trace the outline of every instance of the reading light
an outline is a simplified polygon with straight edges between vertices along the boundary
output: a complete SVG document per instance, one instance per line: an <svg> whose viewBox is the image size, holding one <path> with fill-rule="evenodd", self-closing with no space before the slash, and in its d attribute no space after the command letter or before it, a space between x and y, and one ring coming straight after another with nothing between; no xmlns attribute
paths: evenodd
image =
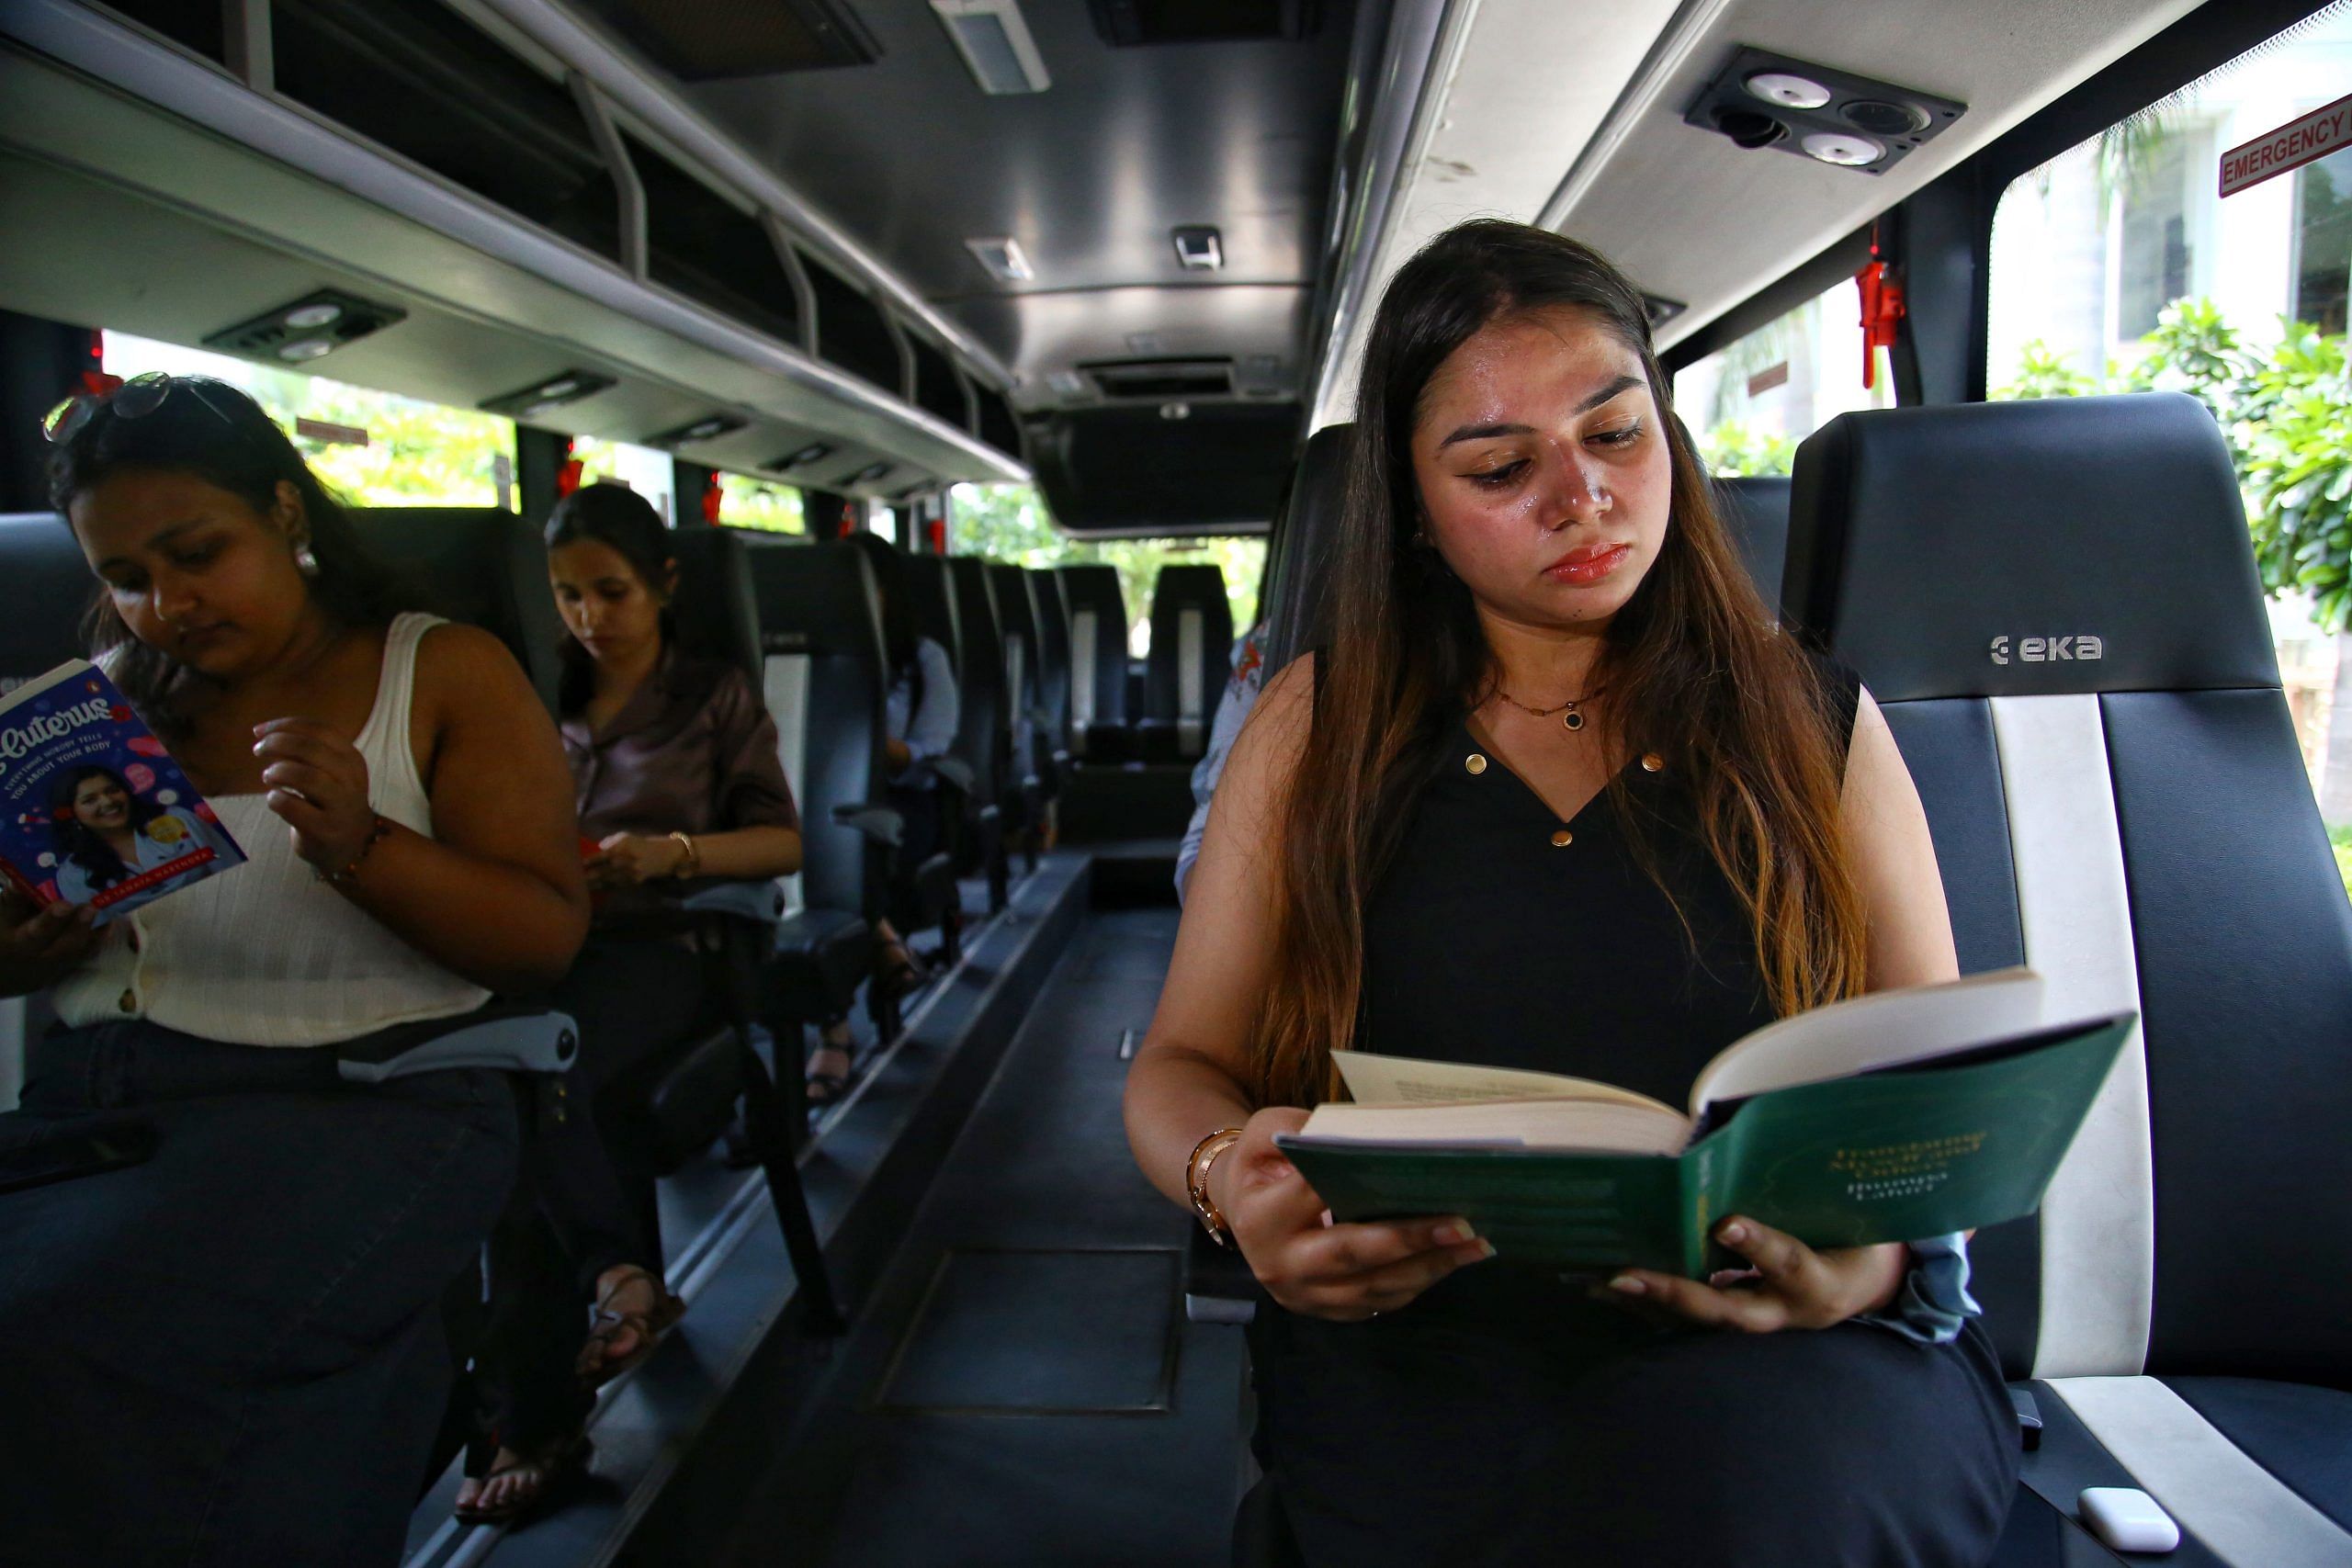
<svg viewBox="0 0 2352 1568"><path fill-rule="evenodd" d="M1828 89L1812 79L1791 73L1767 71L1756 73L1747 77L1744 85L1749 94L1761 100L1785 107L1808 110L1819 108L1830 103L1832 96Z"/></svg>
<svg viewBox="0 0 2352 1568"><path fill-rule="evenodd" d="M1034 269L1017 240L1011 237L975 237L964 241L967 249L991 276L1004 282L1028 281L1035 276Z"/></svg>
<svg viewBox="0 0 2352 1568"><path fill-rule="evenodd" d="M1048 372L1045 378L1048 388L1058 396L1066 398L1080 398L1089 395L1091 389L1085 378L1071 369L1061 369Z"/></svg>
<svg viewBox="0 0 2352 1568"><path fill-rule="evenodd" d="M1862 99L1846 104L1839 111L1846 120L1860 130L1878 136L1897 137L1913 135L1924 130L1929 122L1928 115L1914 105L1883 100Z"/></svg>
<svg viewBox="0 0 2352 1568"><path fill-rule="evenodd" d="M1861 136L1838 132L1814 132L1804 137L1799 144L1804 153L1821 162L1845 167L1862 167L1877 162L1886 151L1881 143Z"/></svg>
<svg viewBox="0 0 2352 1568"><path fill-rule="evenodd" d="M1215 226L1201 225L1178 226L1171 231L1171 238L1180 265L1187 270L1216 270L1223 266L1220 232Z"/></svg>
<svg viewBox="0 0 2352 1568"><path fill-rule="evenodd" d="M1188 403L1180 400L1162 403L1159 407L1159 413L1163 420L1173 421L1182 421L1190 418L1192 409Z"/></svg>
<svg viewBox="0 0 2352 1568"><path fill-rule="evenodd" d="M985 94L995 96L1040 93L1051 85L1049 76L1015 0L930 0L931 6L976 83Z"/></svg>
<svg viewBox="0 0 2352 1568"><path fill-rule="evenodd" d="M252 358L298 364L313 360L406 317L401 307L376 303L337 288L324 288L204 337L201 346Z"/></svg>
<svg viewBox="0 0 2352 1568"><path fill-rule="evenodd" d="M746 427L747 421L741 417L723 413L713 413L677 427L645 437L641 444L659 448L710 440Z"/></svg>
<svg viewBox="0 0 2352 1568"><path fill-rule="evenodd" d="M616 384L613 377L577 368L566 370L543 381L483 401L478 405L482 411L519 419L537 418L565 405L583 400Z"/></svg>
<svg viewBox="0 0 2352 1568"><path fill-rule="evenodd" d="M877 481L892 470L893 465L885 461L871 464L853 474L842 482L845 486L869 485Z"/></svg>
<svg viewBox="0 0 2352 1568"><path fill-rule="evenodd" d="M831 455L834 448L828 443L817 442L806 446L766 465L771 470L781 471L787 470L817 461Z"/></svg>

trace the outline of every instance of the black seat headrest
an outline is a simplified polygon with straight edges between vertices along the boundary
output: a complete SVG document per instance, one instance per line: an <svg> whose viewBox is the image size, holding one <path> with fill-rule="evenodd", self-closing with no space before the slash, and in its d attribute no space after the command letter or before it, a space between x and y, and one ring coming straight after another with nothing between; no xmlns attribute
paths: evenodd
<svg viewBox="0 0 2352 1568"><path fill-rule="evenodd" d="M513 513L493 508L352 508L349 514L363 543L376 557L416 583L432 609L497 635L515 656L551 710L556 704L565 632L548 584L547 553L539 535Z"/></svg>
<svg viewBox="0 0 2352 1568"><path fill-rule="evenodd" d="M945 561L956 599L958 622L966 656L1001 667L1005 626L1001 615L989 562L976 557L951 557Z"/></svg>
<svg viewBox="0 0 2352 1568"><path fill-rule="evenodd" d="M1086 563L1064 566L1057 570L1069 610L1090 609L1124 630L1126 624L1126 613L1117 569L1108 564Z"/></svg>
<svg viewBox="0 0 2352 1568"><path fill-rule="evenodd" d="M70 528L59 513L0 515L0 582L6 582L6 615L0 617L0 692L6 692L67 660L85 656L88 649L81 629L96 592L96 582Z"/></svg>
<svg viewBox="0 0 2352 1568"><path fill-rule="evenodd" d="M1779 608L1789 532L1792 482L1787 477L1726 477L1715 479L1721 519L1738 548L1754 584L1768 608Z"/></svg>
<svg viewBox="0 0 2352 1568"><path fill-rule="evenodd" d="M690 657L719 660L742 669L757 688L761 679L761 621L754 601L747 548L741 537L727 530L697 525L675 529L670 544L678 568L678 585L672 603L679 651Z"/></svg>
<svg viewBox="0 0 2352 1568"><path fill-rule="evenodd" d="M1272 566L1272 603L1261 611L1264 667L1269 678L1300 652L1328 641L1328 594L1356 426L1351 423L1327 426L1310 435L1302 452L1277 546L1281 558Z"/></svg>
<svg viewBox="0 0 2352 1568"><path fill-rule="evenodd" d="M885 662L876 584L871 563L856 546L840 541L809 545L754 540L747 548L749 584L756 604L762 648L768 653L793 652L821 658L853 658L868 665L879 680Z"/></svg>
<svg viewBox="0 0 2352 1568"><path fill-rule="evenodd" d="M2278 687L2279 679L2236 479L2220 432L2203 404L2177 392L1850 412L1831 421L1800 447L1794 477L1782 619L1856 668L1881 701L1954 696Z"/></svg>
<svg viewBox="0 0 2352 1568"><path fill-rule="evenodd" d="M908 556L905 562L908 585L920 634L939 643L946 652L953 668L962 670L962 641L955 593L944 558L919 553Z"/></svg>

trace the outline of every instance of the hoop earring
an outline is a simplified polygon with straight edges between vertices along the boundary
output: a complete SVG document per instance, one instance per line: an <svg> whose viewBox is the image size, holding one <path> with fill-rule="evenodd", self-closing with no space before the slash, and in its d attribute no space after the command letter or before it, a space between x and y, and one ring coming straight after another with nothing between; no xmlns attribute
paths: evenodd
<svg viewBox="0 0 2352 1568"><path fill-rule="evenodd" d="M314 580L321 576L322 566L308 540L296 544L292 552L294 562L299 571L304 578Z"/></svg>

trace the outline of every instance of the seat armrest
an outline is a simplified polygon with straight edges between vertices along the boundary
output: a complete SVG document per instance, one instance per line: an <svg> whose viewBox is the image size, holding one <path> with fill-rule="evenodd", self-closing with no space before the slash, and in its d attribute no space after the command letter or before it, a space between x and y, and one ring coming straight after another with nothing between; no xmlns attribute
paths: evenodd
<svg viewBox="0 0 2352 1568"><path fill-rule="evenodd" d="M971 765L963 759L951 756L939 756L932 759L928 764L934 773L967 795L972 791L977 775Z"/></svg>
<svg viewBox="0 0 2352 1568"><path fill-rule="evenodd" d="M721 915L752 920L773 927L782 919L781 892L775 881L732 879L714 882L692 891L681 900L681 907L695 913Z"/></svg>
<svg viewBox="0 0 2352 1568"><path fill-rule="evenodd" d="M896 847L902 841L903 819L898 811L884 807L843 805L833 807L831 818L835 823L854 828L870 841Z"/></svg>
<svg viewBox="0 0 2352 1568"><path fill-rule="evenodd" d="M331 1046L339 1077L349 1082L378 1083L424 1073L458 1068L485 1068L550 1075L569 1069L577 1055L578 1031L574 1020L566 1014L538 1008L495 1004L469 1014L396 1026Z"/></svg>

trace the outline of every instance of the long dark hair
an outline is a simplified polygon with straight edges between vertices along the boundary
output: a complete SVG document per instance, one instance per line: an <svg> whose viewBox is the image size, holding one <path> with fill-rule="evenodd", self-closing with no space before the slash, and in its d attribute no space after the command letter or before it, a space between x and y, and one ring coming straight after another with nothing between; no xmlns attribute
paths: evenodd
<svg viewBox="0 0 2352 1568"><path fill-rule="evenodd" d="M659 626L664 648L676 646L676 621L669 601L673 589L674 554L670 531L650 503L625 484L601 480L578 489L556 503L544 528L544 539L549 552L571 543L591 541L604 544L620 555L662 605ZM594 661L583 647L567 631L562 639L559 707L566 715L577 712L593 696Z"/></svg>
<svg viewBox="0 0 2352 1568"><path fill-rule="evenodd" d="M126 797L129 827L135 835L165 811L163 807L140 796L121 775L107 766L93 764L74 769L51 786L51 806L55 836L63 859L84 869L93 890L107 887L131 875L133 870L106 840L82 823L73 808L82 784L98 777L108 779Z"/></svg>
<svg viewBox="0 0 2352 1568"><path fill-rule="evenodd" d="M290 482L300 498L319 572L307 580L308 593L334 622L346 628L381 627L401 611L421 607L410 586L364 547L343 503L317 479L282 429L253 399L233 386L209 378L179 378L162 401L139 418L122 418L106 402L48 459L51 504L62 514L76 498L121 472L183 472L240 499L265 518L277 507L278 484ZM187 701L200 675L134 637L100 583L85 626L91 648L150 726L168 737L185 736L189 723Z"/></svg>
<svg viewBox="0 0 2352 1568"><path fill-rule="evenodd" d="M910 708L920 710L924 694L923 675L918 653L921 637L903 557L889 540L869 530L860 529L848 534L846 541L862 551L872 565L880 602L883 642L891 683L903 677L910 680Z"/></svg>
<svg viewBox="0 0 2352 1568"><path fill-rule="evenodd" d="M1782 1014L1856 993L1864 978L1864 914L1838 825L1844 749L1825 682L1790 638L1776 634L1714 510L1711 487L1675 420L1638 291L1597 252L1524 224L1480 220L1441 234L1396 274L1376 312L1363 365L1354 446L1332 564L1330 642L1320 657L1314 716L1289 792L1278 837L1279 903L1272 976L1250 1043L1261 1103L1313 1105L1337 1089L1330 1054L1351 1043L1363 984L1363 906L1386 867L1454 717L1489 694L1496 671L1470 592L1430 550L1413 545L1421 505L1409 446L1425 389L1447 357L1491 321L1563 306L1581 311L1639 355L1672 463L1668 527L1653 570L1611 622L1588 689L1606 690L1623 755L1659 754L1690 784L1702 839L1748 915L1770 1002ZM1664 887L1651 835L1614 772L1606 792L1639 857Z"/></svg>

